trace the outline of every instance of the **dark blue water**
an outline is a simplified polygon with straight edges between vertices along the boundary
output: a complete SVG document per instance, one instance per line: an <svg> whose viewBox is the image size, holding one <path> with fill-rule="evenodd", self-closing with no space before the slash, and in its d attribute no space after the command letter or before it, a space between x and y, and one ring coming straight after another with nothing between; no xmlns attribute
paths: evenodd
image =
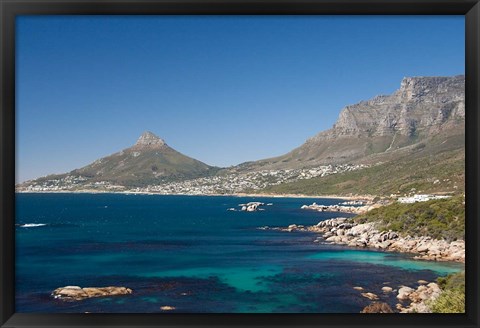
<svg viewBox="0 0 480 328"><path fill-rule="evenodd" d="M339 215L338 213L321 213L299 209L302 204L337 204L343 200L331 199L272 198L98 194L17 194L16 243L16 312L141 312L146 313L161 312L161 306L174 306L176 312L243 313L271 313L275 312L328 313L358 312L371 302L352 287L359 286L380 296L382 300L394 306L396 302L394 294L383 295L380 288L387 285L396 288L401 285L416 286L416 281L422 279L432 281L437 276L463 269L463 265L412 260L406 255L352 249L344 247L313 243L316 235L308 233L291 233L255 229L262 226L284 226L295 224L311 225ZM53 299L50 295L55 288L74 284L82 287L125 286L134 290L132 295L69 302ZM227 209L249 201L260 201L273 204L258 212L234 212Z"/></svg>

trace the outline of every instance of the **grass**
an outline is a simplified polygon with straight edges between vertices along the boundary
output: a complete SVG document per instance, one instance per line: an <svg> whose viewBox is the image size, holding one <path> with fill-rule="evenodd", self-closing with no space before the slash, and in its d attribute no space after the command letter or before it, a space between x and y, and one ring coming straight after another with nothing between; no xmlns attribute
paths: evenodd
<svg viewBox="0 0 480 328"><path fill-rule="evenodd" d="M269 187L261 191L265 193L280 194L332 195L380 195L387 196L391 194L406 194L412 191L419 193L444 192L449 191L462 192L465 188L465 175L464 171L465 161L464 150L454 150L432 155L428 155L415 158L409 156L393 161L373 166L368 168L350 172L335 174L329 176L297 181Z"/></svg>

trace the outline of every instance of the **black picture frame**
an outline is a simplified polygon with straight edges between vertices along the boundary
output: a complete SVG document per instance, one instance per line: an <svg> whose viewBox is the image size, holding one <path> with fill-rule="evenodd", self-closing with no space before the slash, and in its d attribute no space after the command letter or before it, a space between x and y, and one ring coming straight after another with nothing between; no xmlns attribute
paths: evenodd
<svg viewBox="0 0 480 328"><path fill-rule="evenodd" d="M1 247L0 252L0 327L210 327L214 326L257 327L273 326L336 327L376 326L387 327L479 327L479 242L478 205L480 201L478 190L479 182L479 119L480 87L479 83L480 5L478 0L305 0L298 1L290 0L271 1L257 0L119 0L94 1L85 0L0 0L1 32L1 80L0 97L1 101L0 170ZM151 14L226 14L273 15L284 14L303 15L326 14L361 15L465 15L466 27L466 217L466 314L371 314L168 314L37 314L15 313L15 277L14 273L15 263L15 96L15 16L20 15L43 15L48 14L104 15Z"/></svg>

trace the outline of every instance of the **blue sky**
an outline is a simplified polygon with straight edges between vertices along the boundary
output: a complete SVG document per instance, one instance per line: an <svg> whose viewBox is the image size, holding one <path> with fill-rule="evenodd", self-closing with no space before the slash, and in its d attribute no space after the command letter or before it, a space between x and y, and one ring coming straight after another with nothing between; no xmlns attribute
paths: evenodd
<svg viewBox="0 0 480 328"><path fill-rule="evenodd" d="M332 126L344 106L382 94L388 94L397 89L404 76L444 76L464 74L464 16L456 16L216 16L24 16L17 19L16 72L17 182L53 173L67 172L132 145L143 131L149 130L160 136L174 149L211 165L227 166L283 154L300 145L308 138Z"/></svg>

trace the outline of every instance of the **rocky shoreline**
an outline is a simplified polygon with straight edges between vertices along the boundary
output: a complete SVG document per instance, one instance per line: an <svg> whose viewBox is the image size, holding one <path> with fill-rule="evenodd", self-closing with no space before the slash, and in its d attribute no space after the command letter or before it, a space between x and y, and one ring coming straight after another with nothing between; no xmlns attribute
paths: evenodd
<svg viewBox="0 0 480 328"><path fill-rule="evenodd" d="M384 205L379 204L369 203L362 206L355 206L333 205L321 205L314 203L310 205L305 205L301 206L301 209L305 209L312 210L320 212L337 212L353 214L363 214L371 210L379 207Z"/></svg>
<svg viewBox="0 0 480 328"><path fill-rule="evenodd" d="M379 299L378 295L371 292L365 292L362 287L354 287L354 289L360 292L362 296L371 300L374 301L360 312L363 313L430 313L432 312L429 306L429 304L437 299L441 295L442 291L437 283L419 280L417 289L406 286L399 286L398 290L388 286L383 286L380 293L385 294L396 293L397 304L394 311L387 303L378 301Z"/></svg>
<svg viewBox="0 0 480 328"><path fill-rule="evenodd" d="M260 227L259 229L265 230L269 229L289 232L300 231L305 231L323 234L318 238L314 242L324 242L358 248L372 248L387 251L415 254L414 258L417 259L439 261L451 261L465 263L465 242L462 240L448 242L444 240L439 240L424 236L410 236L402 237L397 232L391 231L380 231L377 229L378 223L373 222L360 224L356 223L350 218L335 218L322 221L313 226L305 226L293 224L287 227Z"/></svg>
<svg viewBox="0 0 480 328"><path fill-rule="evenodd" d="M107 190L83 189L81 190L69 190L33 191L17 190L14 192L21 194L107 194L150 195L162 195L185 196L205 196L220 197L224 196L233 197L254 197L277 198L297 198L316 199L320 198L329 199L358 200L371 200L375 197L371 195L318 195L296 194L279 194L257 193L201 193L197 194L183 193L177 193L165 194L157 192L135 191L121 191Z"/></svg>

